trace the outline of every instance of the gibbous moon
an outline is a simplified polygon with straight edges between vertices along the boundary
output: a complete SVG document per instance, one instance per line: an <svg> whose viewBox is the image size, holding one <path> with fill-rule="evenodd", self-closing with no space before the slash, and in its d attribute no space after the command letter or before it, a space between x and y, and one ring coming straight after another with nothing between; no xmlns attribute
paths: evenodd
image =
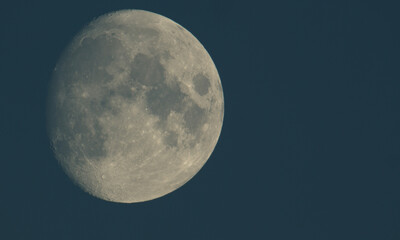
<svg viewBox="0 0 400 240"><path fill-rule="evenodd" d="M68 176L84 190L94 196L108 201L130 203L151 200L172 192L190 180L201 168L209 158L217 143L223 122L224 104L221 82L216 68L211 58L200 42L188 31L170 19L154 13L140 10L123 10L104 15L91 22L78 33L64 51L55 68L49 90L47 110L47 125L49 138L56 158Z"/></svg>

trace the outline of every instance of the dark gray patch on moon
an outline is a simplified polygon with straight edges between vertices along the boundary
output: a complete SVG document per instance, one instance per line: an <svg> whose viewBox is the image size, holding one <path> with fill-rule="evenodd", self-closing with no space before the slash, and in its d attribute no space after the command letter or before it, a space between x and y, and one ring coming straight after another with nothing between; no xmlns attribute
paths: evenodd
<svg viewBox="0 0 400 240"><path fill-rule="evenodd" d="M210 85L210 83L209 79L202 74L197 74L193 79L194 88L197 93L202 96L203 96L208 93Z"/></svg>
<svg viewBox="0 0 400 240"><path fill-rule="evenodd" d="M190 107L185 111L184 116L185 126L193 135L197 134L199 130L207 120L204 109L200 108L197 104L194 103L190 105Z"/></svg>
<svg viewBox="0 0 400 240"><path fill-rule="evenodd" d="M177 147L178 145L178 135L177 133L173 131L169 131L164 139L165 144L170 147Z"/></svg>
<svg viewBox="0 0 400 240"><path fill-rule="evenodd" d="M108 94L103 95L102 99L99 101L98 102L96 101L94 105L96 105L98 109L98 112L101 113L107 112L110 113L115 116L116 115L117 115L122 111L118 107L112 104L112 101L113 95L108 93ZM96 108L93 107L94 111Z"/></svg>
<svg viewBox="0 0 400 240"><path fill-rule="evenodd" d="M158 59L150 57L144 54L138 53L134 58L131 70L131 77L133 81L136 81L146 86L152 86L156 84L162 83L164 81L165 73L165 69L161 64Z"/></svg>
<svg viewBox="0 0 400 240"><path fill-rule="evenodd" d="M115 116L116 115L118 115L121 111L120 107L118 104L119 100L112 102L117 98L123 99L123 101L128 103L132 103L135 101L135 97L137 97L129 87L123 86L118 86L111 89L103 92L101 98L93 102L93 104L92 109L96 111L98 108L98 112L101 114L105 112L108 112Z"/></svg>
<svg viewBox="0 0 400 240"><path fill-rule="evenodd" d="M104 69L108 66L117 58L121 58L126 57L123 47L119 39L104 35L101 35L96 38L87 38L83 39L81 44L74 52L71 57L72 60L68 61L72 64L69 67L70 72L74 72L76 74L76 78L80 80L85 79L87 83L100 84L104 82L108 82L112 80L112 76Z"/></svg>
<svg viewBox="0 0 400 240"><path fill-rule="evenodd" d="M178 85L176 84L169 86L164 82L160 82L159 84L155 86L148 92L146 96L147 104L152 114L156 115L161 119L159 120L165 121L172 110L176 111L180 111L184 105L182 103L185 97L185 94L181 92Z"/></svg>
<svg viewBox="0 0 400 240"><path fill-rule="evenodd" d="M133 61L131 73L132 84L143 88L143 86L150 88L146 92L146 100L147 106L151 114L159 117L159 126L163 128L171 111L184 112L184 125L190 134L196 135L206 121L205 110L199 107L193 100L180 90L178 83L172 84L167 84L165 80L165 69L159 61L157 57L150 57L144 54L139 53L135 57ZM210 85L209 79L202 74L197 74L193 79L195 89L200 95L204 95L208 93ZM167 134L164 140L168 146L173 146L177 144L178 134L171 132Z"/></svg>
<svg viewBox="0 0 400 240"><path fill-rule="evenodd" d="M135 96L133 92L129 87L124 86L120 86L115 89L116 90L112 89L110 92L110 96L121 96L124 100L128 100L130 102L134 100Z"/></svg>

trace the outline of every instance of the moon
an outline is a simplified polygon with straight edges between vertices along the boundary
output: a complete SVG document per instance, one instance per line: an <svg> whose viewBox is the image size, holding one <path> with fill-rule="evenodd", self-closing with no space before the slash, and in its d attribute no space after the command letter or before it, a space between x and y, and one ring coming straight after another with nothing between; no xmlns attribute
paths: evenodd
<svg viewBox="0 0 400 240"><path fill-rule="evenodd" d="M47 101L47 130L52 149L56 158L67 175L86 192L101 199L114 202L130 203L148 201L165 195L179 188L192 178L208 160L216 145L222 128L224 111L224 102L221 82L216 68L210 56L203 46L191 33L175 22L163 16L143 10L123 10L104 15L92 21L77 34L66 48L56 65L50 84Z"/></svg>

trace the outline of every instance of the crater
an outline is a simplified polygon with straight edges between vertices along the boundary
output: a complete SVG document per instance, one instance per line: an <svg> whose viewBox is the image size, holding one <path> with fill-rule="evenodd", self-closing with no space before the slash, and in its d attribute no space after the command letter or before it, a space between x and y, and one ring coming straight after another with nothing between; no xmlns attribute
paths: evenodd
<svg viewBox="0 0 400 240"><path fill-rule="evenodd" d="M194 88L197 93L202 96L203 96L208 93L210 85L210 83L209 79L202 74L198 74L191 80L193 80Z"/></svg>

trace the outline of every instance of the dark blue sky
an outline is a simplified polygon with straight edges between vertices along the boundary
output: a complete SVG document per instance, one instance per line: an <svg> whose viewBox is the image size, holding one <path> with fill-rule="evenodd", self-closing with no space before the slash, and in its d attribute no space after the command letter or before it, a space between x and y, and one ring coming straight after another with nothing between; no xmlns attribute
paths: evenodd
<svg viewBox="0 0 400 240"><path fill-rule="evenodd" d="M1 5L0 70L1 74L0 121L1 170L0 175L0 239L208 239L240 239L309 240L400 239L400 57L399 1L329 1L325 0L243 1L124 1L120 0L42 1L15 0ZM53 68L64 47L81 28L94 18L108 12L126 8L149 10L172 19L192 32L207 49L219 70L225 97L225 119L220 139L212 156L200 172L179 190L156 200L135 204L116 204L92 197L73 185L60 168L50 149L45 130L45 104L47 88Z"/></svg>

